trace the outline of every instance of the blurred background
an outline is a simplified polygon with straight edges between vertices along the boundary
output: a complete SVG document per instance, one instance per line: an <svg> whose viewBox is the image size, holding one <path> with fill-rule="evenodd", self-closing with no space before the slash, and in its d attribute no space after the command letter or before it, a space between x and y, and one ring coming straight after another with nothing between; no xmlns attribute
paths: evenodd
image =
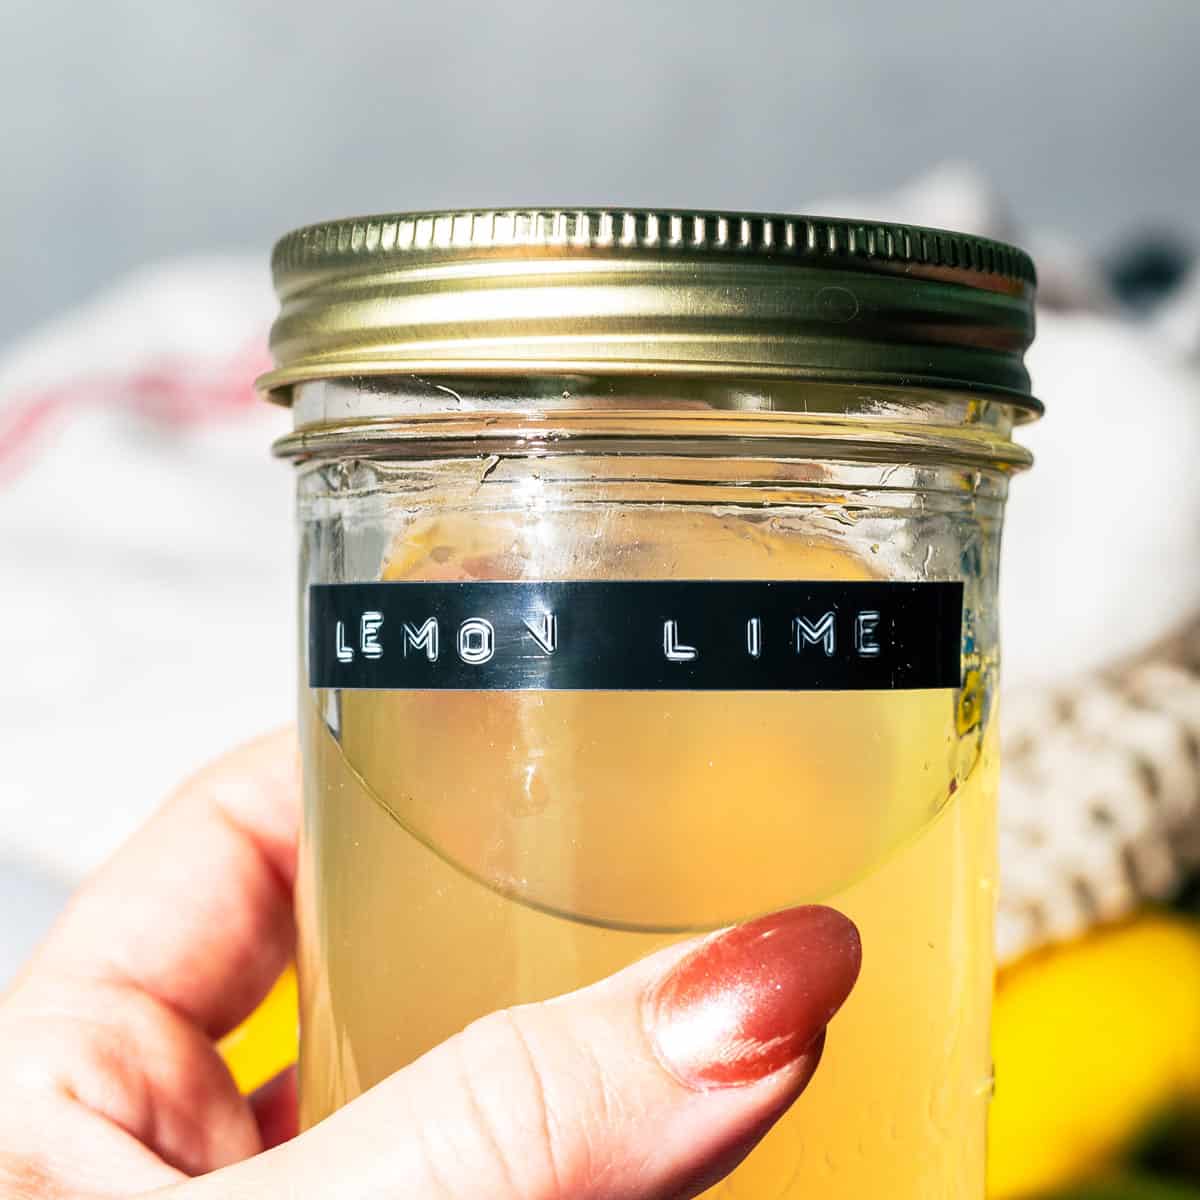
<svg viewBox="0 0 1200 1200"><path fill-rule="evenodd" d="M752 2L730 7L699 0L574 5L538 0L491 5L449 0L436 4L241 0L148 4L141 0L10 0L0 58L7 185L0 194L8 270L22 283L0 297L0 339L12 339L138 264L191 251L238 247L261 253L287 227L330 216L383 209L589 203L787 209L802 201L887 191L934 163L951 160L975 163L1024 223L1070 235L1097 252L1111 251L1120 237L1149 228L1200 235L1195 69L1200 43L1200 7L1188 0L1067 0L990 5L914 0L899 13L887 0Z"/></svg>
<svg viewBox="0 0 1200 1200"><path fill-rule="evenodd" d="M1200 486L1194 466L1200 451L1200 5L1190 0L1012 0L1001 7L938 0L719 4L614 0L599 7L521 0L505 4L314 3L9 0L0 52L3 272L0 294L0 813L0 986L53 918L73 884L127 834L179 777L227 744L289 720L295 691L290 477L267 453L287 418L253 396L273 308L267 264L271 240L294 224L370 211L540 203L638 205L801 211L939 225L1016 240L1034 253L1042 276L1039 341L1029 361L1049 418L1027 432L1040 468L1014 484L1005 563L1007 768L1004 780L997 1057L1002 1085L992 1140L994 1196L1200 1197L1196 1111L1200 1085L1200 951L1194 882L1200 839ZM232 691L220 660L231 644L246 647L253 663ZM1162 1016L1147 1034L1148 996Z"/></svg>

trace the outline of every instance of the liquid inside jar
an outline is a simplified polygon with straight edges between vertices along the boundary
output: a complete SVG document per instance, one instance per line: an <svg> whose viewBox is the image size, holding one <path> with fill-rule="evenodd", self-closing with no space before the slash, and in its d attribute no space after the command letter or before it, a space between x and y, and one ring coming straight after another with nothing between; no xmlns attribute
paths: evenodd
<svg viewBox="0 0 1200 1200"><path fill-rule="evenodd" d="M963 689L815 692L305 691L302 702L307 808L300 883L303 1122L310 1125L486 1012L582 987L677 937L801 902L830 902L858 921L864 940L863 978L831 1029L825 1061L808 1093L712 1197L931 1200L982 1195L982 1141L990 1080L986 1030L990 992L995 768L990 660L967 660ZM856 553L780 513L663 506L413 515L387 546L377 577L387 580L637 579L860 580L886 577L885 553Z"/></svg>

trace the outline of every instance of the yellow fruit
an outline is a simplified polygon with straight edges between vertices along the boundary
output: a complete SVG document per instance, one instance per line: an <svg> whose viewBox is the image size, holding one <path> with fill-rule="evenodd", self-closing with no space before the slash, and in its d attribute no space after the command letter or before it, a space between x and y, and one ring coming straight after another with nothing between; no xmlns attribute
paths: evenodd
<svg viewBox="0 0 1200 1200"><path fill-rule="evenodd" d="M289 967L279 978L269 994L252 1014L220 1042L219 1049L242 1092L249 1093L266 1083L285 1068L296 1061L298 1028L296 975L293 967Z"/></svg>
<svg viewBox="0 0 1200 1200"><path fill-rule="evenodd" d="M998 985L993 1041L997 1086L990 1127L989 1196L994 1200L1032 1196L1085 1179L1113 1161L1156 1115L1183 1101L1200 1096L1200 924L1181 917L1148 913L1122 925L1100 930L1072 944L1034 954L1003 973Z"/></svg>

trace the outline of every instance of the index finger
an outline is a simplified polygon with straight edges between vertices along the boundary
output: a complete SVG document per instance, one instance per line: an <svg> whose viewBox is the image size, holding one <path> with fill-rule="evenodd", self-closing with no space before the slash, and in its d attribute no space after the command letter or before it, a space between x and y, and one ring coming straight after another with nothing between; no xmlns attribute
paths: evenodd
<svg viewBox="0 0 1200 1200"><path fill-rule="evenodd" d="M294 951L295 931L292 904L299 819L299 762L293 729L263 737L224 757L188 781L76 895L29 970L134 986L176 1011L216 1039L232 1028L262 999Z"/></svg>

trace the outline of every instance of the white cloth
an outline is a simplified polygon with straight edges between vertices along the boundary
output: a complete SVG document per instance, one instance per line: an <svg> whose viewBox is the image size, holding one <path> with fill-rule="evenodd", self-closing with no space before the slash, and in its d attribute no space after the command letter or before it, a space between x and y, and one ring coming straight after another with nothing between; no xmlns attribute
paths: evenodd
<svg viewBox="0 0 1200 1200"><path fill-rule="evenodd" d="M249 385L265 362L265 335L273 305L265 264L216 259L176 264L133 276L104 297L17 348L0 367L0 572L2 589L0 723L4 766L0 774L0 859L27 859L68 879L78 877L115 847L182 775L228 745L290 719L294 706L295 648L290 471L269 458L270 441L288 426L286 414L258 400ZM228 666L234 646L241 660L235 673Z"/></svg>

